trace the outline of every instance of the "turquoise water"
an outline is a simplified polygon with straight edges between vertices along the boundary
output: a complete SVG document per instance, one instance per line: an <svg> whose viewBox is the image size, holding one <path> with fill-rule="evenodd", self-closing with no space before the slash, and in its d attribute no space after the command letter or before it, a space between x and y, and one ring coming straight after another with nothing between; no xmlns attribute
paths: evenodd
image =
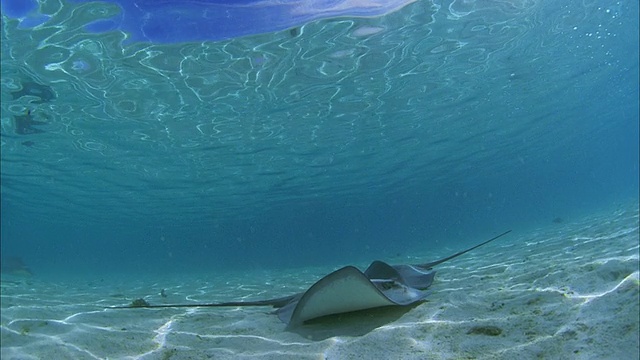
<svg viewBox="0 0 640 360"><path fill-rule="evenodd" d="M337 267L324 265L282 269L246 269L235 271L176 274L104 274L98 277L75 276L48 278L38 275L27 279L3 274L0 330L2 359L232 359L435 359L617 359L638 359L639 349L638 202L634 201L602 209L597 213L511 235L437 267L436 279L425 302L410 308L380 309L330 318L289 330L268 307L129 309L104 309L110 305L123 305L141 297L153 304L208 302L275 297L302 291ZM452 254L452 248L434 251L423 251L401 259L390 259L393 263L430 261ZM484 327L494 330L492 335L476 331ZM354 264L363 269L367 262Z"/></svg>
<svg viewBox="0 0 640 360"><path fill-rule="evenodd" d="M101 3L67 4L45 0L40 6L52 19L34 28L22 28L17 19L2 17L2 131L1 224L3 257L21 257L35 276L193 272L334 265L400 256L435 247L459 248L511 228L515 233L554 221L565 222L638 196L638 2L524 1L474 2L439 2L419 1L384 16L369 18L334 18L311 22L295 29L219 41L170 44L127 42L123 32L90 33L82 27L118 9Z"/></svg>

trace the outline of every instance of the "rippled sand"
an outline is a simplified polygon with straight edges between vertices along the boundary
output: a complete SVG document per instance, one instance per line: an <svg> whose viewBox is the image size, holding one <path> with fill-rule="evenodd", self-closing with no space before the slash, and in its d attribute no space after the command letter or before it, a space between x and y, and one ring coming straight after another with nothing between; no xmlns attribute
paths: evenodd
<svg viewBox="0 0 640 360"><path fill-rule="evenodd" d="M290 332L267 308L225 308L105 310L103 306L127 304L139 296L154 304L194 301L208 302L244 298L258 299L297 292L334 268L308 268L299 273L268 272L232 274L223 278L212 274L170 279L125 279L121 278L51 282L32 278L2 276L1 359L234 359L251 358L274 359L513 359L568 358L575 359L637 359L639 351L639 261L638 204L634 203L583 219L551 224L545 228L526 233L516 230L508 237L441 266L428 301L413 308L385 309L327 319ZM161 288L166 288L166 298L158 295ZM432 256L410 262L434 260Z"/></svg>

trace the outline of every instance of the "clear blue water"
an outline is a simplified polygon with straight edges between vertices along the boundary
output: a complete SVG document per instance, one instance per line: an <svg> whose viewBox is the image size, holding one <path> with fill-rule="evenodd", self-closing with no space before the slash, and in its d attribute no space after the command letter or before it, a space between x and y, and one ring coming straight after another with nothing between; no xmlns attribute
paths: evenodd
<svg viewBox="0 0 640 360"><path fill-rule="evenodd" d="M638 2L535 1L445 2L418 1L386 15L365 18L342 16L307 22L291 30L261 33L225 40L155 43L140 41L125 30L85 28L121 10L105 3L43 1L37 9L2 17L1 256L20 256L35 274L165 273L248 268L280 268L324 264L341 264L392 257L434 247L460 248L511 228L516 232L554 221L565 221L638 196Z"/></svg>
<svg viewBox="0 0 640 360"><path fill-rule="evenodd" d="M194 41L229 39L250 34L267 33L299 26L316 19L340 17L370 17L383 15L403 7L416 0L322 0L318 1L290 0L284 1L260 0L107 0L98 6L92 0L69 0L70 4L93 2L86 10L91 12L92 20L82 25L84 30L100 33L111 30L121 30L127 33L127 41L147 41L157 43L176 43ZM20 20L20 28L32 28L50 20L55 12L45 6L39 7L37 0L5 0L2 4L2 11L6 16Z"/></svg>

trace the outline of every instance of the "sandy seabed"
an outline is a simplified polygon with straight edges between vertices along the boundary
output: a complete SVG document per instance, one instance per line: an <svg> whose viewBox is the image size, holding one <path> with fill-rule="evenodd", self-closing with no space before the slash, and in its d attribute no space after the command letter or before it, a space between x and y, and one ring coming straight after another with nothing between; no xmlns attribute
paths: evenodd
<svg viewBox="0 0 640 360"><path fill-rule="evenodd" d="M164 279L121 279L50 281L6 275L2 277L1 308L1 359L244 359L530 359L639 359L639 230L638 203L634 202L598 214L522 233L515 229L508 239L500 240L440 266L428 300L412 308L388 308L332 317L289 331L266 307L242 308L139 309L113 310L104 306L129 304L134 298L143 297L152 304L220 301L277 297L301 291L335 267L228 274L214 278L201 276ZM442 253L403 260L410 263L431 261L450 254L442 249ZM161 288L166 289L166 298L158 295Z"/></svg>

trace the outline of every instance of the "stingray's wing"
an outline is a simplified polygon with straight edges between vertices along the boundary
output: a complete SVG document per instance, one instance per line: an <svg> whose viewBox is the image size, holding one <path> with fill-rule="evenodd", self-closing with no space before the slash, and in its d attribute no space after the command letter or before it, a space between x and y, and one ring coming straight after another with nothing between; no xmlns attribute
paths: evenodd
<svg viewBox="0 0 640 360"><path fill-rule="evenodd" d="M388 278L371 279L364 273L352 266L346 266L327 275L310 287L300 298L289 303L276 312L281 320L288 324L288 329L300 325L305 321L328 315L338 314L392 305L407 305L421 300L426 296L426 292L411 287L401 282ZM393 269L388 265L381 262L375 262L382 265ZM387 275L382 273L371 272L375 275Z"/></svg>
<svg viewBox="0 0 640 360"><path fill-rule="evenodd" d="M280 319L290 327L294 327L301 324L305 321L327 315L336 314L395 304L381 293L372 282L359 270L352 266L346 266L327 275L310 287L300 298L297 302L293 302L278 310L277 313Z"/></svg>

